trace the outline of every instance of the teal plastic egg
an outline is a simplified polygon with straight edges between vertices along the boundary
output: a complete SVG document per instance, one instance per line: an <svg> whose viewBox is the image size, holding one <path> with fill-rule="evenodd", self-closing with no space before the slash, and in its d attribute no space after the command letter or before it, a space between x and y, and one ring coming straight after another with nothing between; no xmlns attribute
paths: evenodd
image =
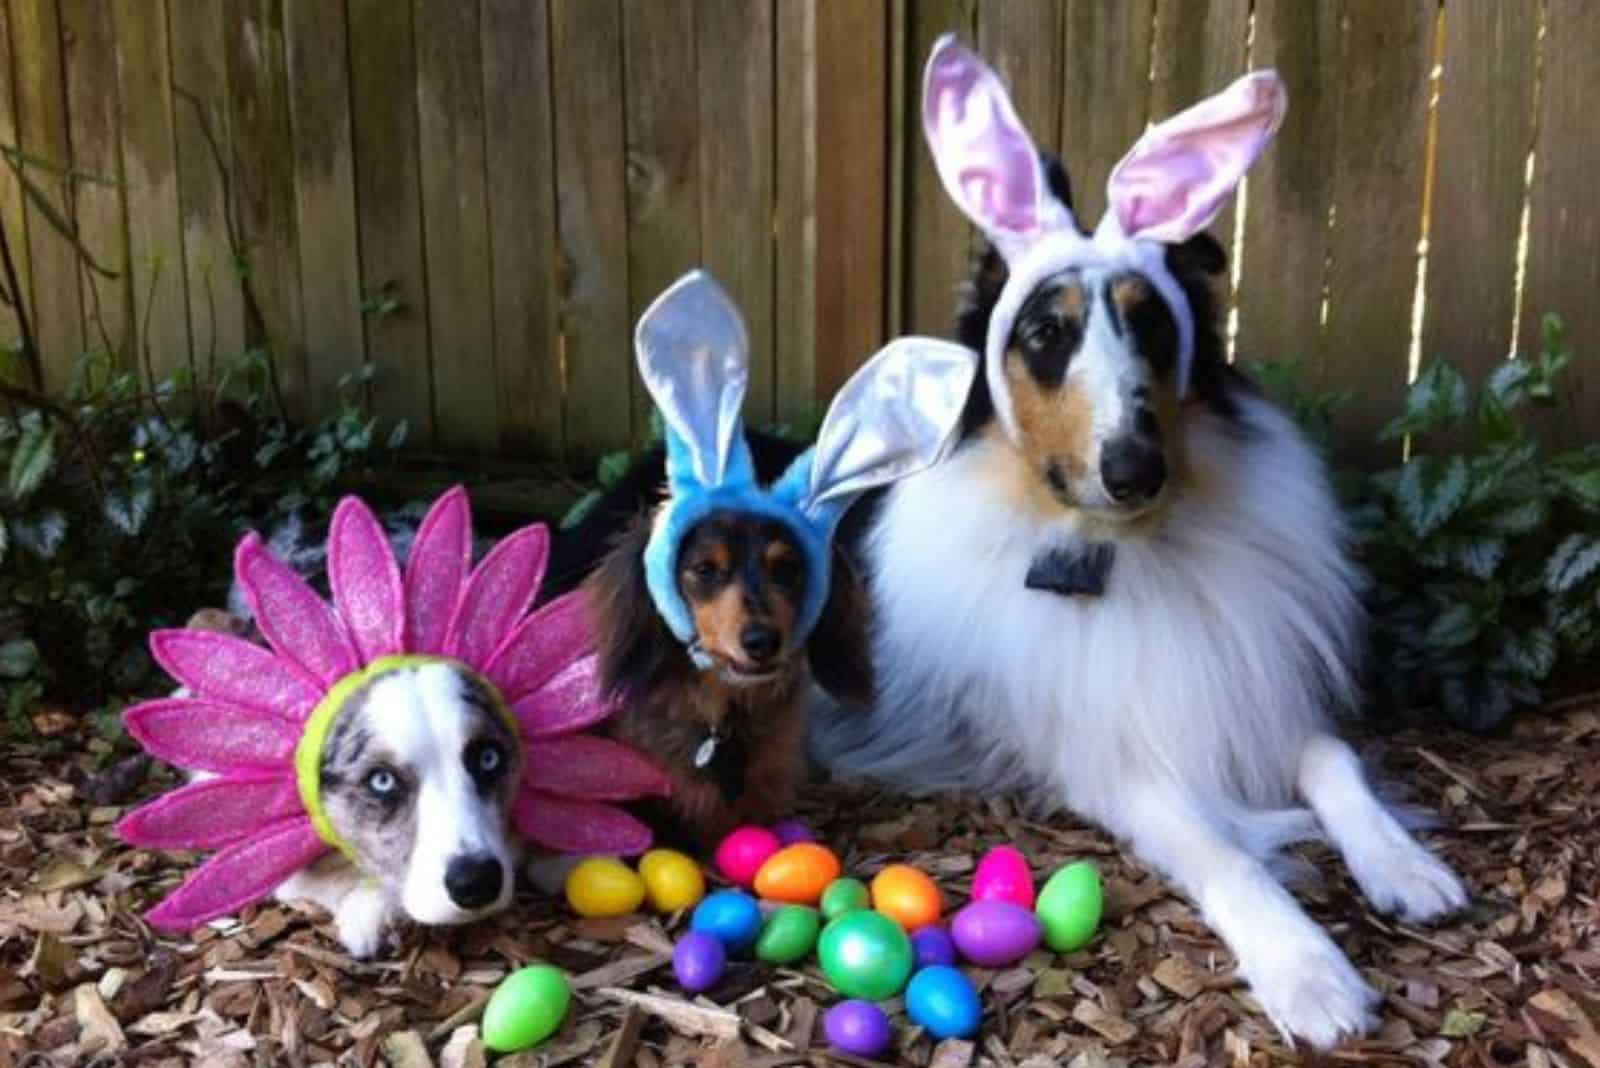
<svg viewBox="0 0 1600 1068"><path fill-rule="evenodd" d="M484 1008L481 1027L483 1042L492 1051L507 1053L528 1049L554 1034L561 1026L570 1005L570 989L564 974L554 966L540 964L522 968L508 975L496 989Z"/></svg>
<svg viewBox="0 0 1600 1068"><path fill-rule="evenodd" d="M848 912L867 909L870 905L870 893L867 886L861 880L849 877L842 877L834 880L824 889L820 903L821 910L824 918L831 921Z"/></svg>
<svg viewBox="0 0 1600 1068"><path fill-rule="evenodd" d="M1089 862L1079 861L1065 866L1052 875L1038 894L1035 911L1043 927L1045 943L1053 950L1059 952L1073 952L1088 944L1095 934L1102 916L1104 901L1103 887L1097 870Z"/></svg>
<svg viewBox="0 0 1600 1068"><path fill-rule="evenodd" d="M816 944L821 921L815 909L798 905L787 905L778 908L769 915L756 944L755 953L758 959L777 964L790 964L805 958Z"/></svg>
<svg viewBox="0 0 1600 1068"><path fill-rule="evenodd" d="M977 1033L983 1013L977 990L961 971L951 966L935 965L920 970L911 980L904 998L908 1016L937 1040L952 1038L970 1038Z"/></svg>
<svg viewBox="0 0 1600 1068"><path fill-rule="evenodd" d="M819 956L823 972L838 991L850 998L882 1000L895 996L904 988L913 968L914 956L909 938L901 927L888 917L875 911L860 910L850 912L830 922L823 931L819 943Z"/></svg>

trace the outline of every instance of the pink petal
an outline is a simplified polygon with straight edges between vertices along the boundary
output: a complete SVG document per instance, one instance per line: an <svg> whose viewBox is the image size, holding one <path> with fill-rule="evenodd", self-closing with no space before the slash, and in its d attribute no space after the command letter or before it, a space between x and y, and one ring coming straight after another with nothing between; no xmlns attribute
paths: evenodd
<svg viewBox="0 0 1600 1068"><path fill-rule="evenodd" d="M500 690L507 700L513 703L538 687L591 650L593 642L587 600L580 591L574 591L543 606L519 625L494 654L483 672Z"/></svg>
<svg viewBox="0 0 1600 1068"><path fill-rule="evenodd" d="M292 875L316 861L329 847L319 839L308 818L301 815L263 828L258 834L224 849L193 873L183 884L146 915L156 928L170 932L184 932L218 917L231 914L269 894Z"/></svg>
<svg viewBox="0 0 1600 1068"><path fill-rule="evenodd" d="M473 667L484 665L531 606L541 584L549 553L549 532L543 524L534 524L514 532L494 547L473 572L463 593L446 637L446 652Z"/></svg>
<svg viewBox="0 0 1600 1068"><path fill-rule="evenodd" d="M170 629L153 632L149 643L153 655L163 668L196 696L270 712L291 721L302 721L322 695L322 687L294 664L276 657L270 650L235 637L214 632L191 629Z"/></svg>
<svg viewBox="0 0 1600 1068"><path fill-rule="evenodd" d="M285 769L281 774L247 779L228 777L190 783L140 807L123 817L115 828L130 845L159 849L199 849L225 846L244 839L267 824L303 811L292 771Z"/></svg>
<svg viewBox="0 0 1600 1068"><path fill-rule="evenodd" d="M235 572L256 617L256 624L278 654L299 664L310 674L329 686L357 668L357 654L341 622L332 610L300 576L270 553L256 534L244 538L235 553Z"/></svg>
<svg viewBox="0 0 1600 1068"><path fill-rule="evenodd" d="M444 650L447 629L459 601L465 578L471 565L472 545L471 518L465 490L458 486L448 491L435 502L420 526L410 553L404 579L407 633L411 651L436 655Z"/></svg>
<svg viewBox="0 0 1600 1068"><path fill-rule="evenodd" d="M124 722L130 734L153 756L185 769L223 773L238 770L266 771L275 768L289 769L300 731L282 718L239 705L193 698L170 698L142 703L124 711Z"/></svg>
<svg viewBox="0 0 1600 1068"><path fill-rule="evenodd" d="M542 792L584 800L617 801L652 795L664 796L670 793L670 784L662 770L632 747L609 739L586 735L573 735L529 744L526 751L525 781L528 787Z"/></svg>
<svg viewBox="0 0 1600 1068"><path fill-rule="evenodd" d="M602 803L559 799L536 791L524 790L517 797L513 810L514 823L523 835L541 845L560 852L578 854L636 855L650 849L654 837L647 826L621 809Z"/></svg>
<svg viewBox="0 0 1600 1068"><path fill-rule="evenodd" d="M329 529L328 574L336 608L347 627L364 664L404 650L405 598L400 572L381 524L365 504L352 496L341 500Z"/></svg>
<svg viewBox="0 0 1600 1068"><path fill-rule="evenodd" d="M615 709L601 697L598 656L591 654L575 662L539 688L516 701L512 707L526 738L538 738L569 733L602 721Z"/></svg>

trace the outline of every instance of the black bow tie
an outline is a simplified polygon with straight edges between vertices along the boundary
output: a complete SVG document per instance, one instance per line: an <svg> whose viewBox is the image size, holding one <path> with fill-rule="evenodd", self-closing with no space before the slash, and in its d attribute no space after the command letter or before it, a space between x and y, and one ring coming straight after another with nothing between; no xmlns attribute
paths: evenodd
<svg viewBox="0 0 1600 1068"><path fill-rule="evenodd" d="M1100 543L1048 550L1035 557L1030 566L1025 581L1025 588L1068 596L1100 596L1104 594L1108 575L1115 557L1115 545Z"/></svg>

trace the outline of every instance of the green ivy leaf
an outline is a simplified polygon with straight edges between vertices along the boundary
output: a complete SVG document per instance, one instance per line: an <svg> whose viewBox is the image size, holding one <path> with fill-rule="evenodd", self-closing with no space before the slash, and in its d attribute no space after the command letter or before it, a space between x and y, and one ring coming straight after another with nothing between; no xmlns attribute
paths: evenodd
<svg viewBox="0 0 1600 1068"><path fill-rule="evenodd" d="M1502 361L1484 382L1484 399L1493 398L1502 411L1509 412L1527 399L1529 383L1537 371L1528 361L1520 359Z"/></svg>
<svg viewBox="0 0 1600 1068"><path fill-rule="evenodd" d="M1600 538L1583 534L1575 533L1569 535L1559 543L1547 562L1545 570L1545 587L1550 593L1557 594L1568 592L1583 583L1600 569Z"/></svg>
<svg viewBox="0 0 1600 1068"><path fill-rule="evenodd" d="M1535 680L1545 680L1554 667L1557 655L1557 645L1555 636L1547 627L1536 627L1519 631L1507 629L1503 635L1499 659L1508 667L1519 674Z"/></svg>
<svg viewBox="0 0 1600 1068"><path fill-rule="evenodd" d="M16 544L44 561L54 558L65 538L68 527L66 518L60 511L51 509L29 520L13 520L13 537Z"/></svg>
<svg viewBox="0 0 1600 1068"><path fill-rule="evenodd" d="M600 460L598 466L598 482L604 488L609 489L618 484L626 475L632 465L632 456L627 450L618 450L605 454Z"/></svg>
<svg viewBox="0 0 1600 1068"><path fill-rule="evenodd" d="M22 500L32 494L43 482L54 465L56 424L31 421L26 424L21 438L12 454L9 476L9 489L13 499Z"/></svg>
<svg viewBox="0 0 1600 1068"><path fill-rule="evenodd" d="M1501 537L1484 536L1465 539L1453 546L1452 559L1461 569L1480 579L1489 579L1498 567L1506 552L1506 543Z"/></svg>
<svg viewBox="0 0 1600 1068"><path fill-rule="evenodd" d="M1396 495L1401 512L1414 534L1424 539L1437 530L1458 511L1466 497L1470 481L1467 461L1457 454L1449 457L1419 456L1406 463L1396 487Z"/></svg>
<svg viewBox="0 0 1600 1068"><path fill-rule="evenodd" d="M39 653L35 643L26 639L14 639L0 645L0 678L15 680L21 680L34 673L39 663Z"/></svg>
<svg viewBox="0 0 1600 1068"><path fill-rule="evenodd" d="M1471 403L1471 394L1467 382L1456 368L1447 362L1441 361L1429 365L1408 389L1404 414L1385 427L1379 436L1385 440L1392 440L1410 434L1433 432L1457 425L1469 414Z"/></svg>
<svg viewBox="0 0 1600 1068"><path fill-rule="evenodd" d="M1549 509L1545 501L1537 499L1529 499L1486 516L1483 521L1483 525L1493 532L1508 536L1517 536L1529 534L1545 522Z"/></svg>
<svg viewBox="0 0 1600 1068"><path fill-rule="evenodd" d="M104 509L106 518L117 530L130 537L137 536L143 529L154 507L154 495L148 487L141 487L126 493L114 492L107 495Z"/></svg>
<svg viewBox="0 0 1600 1068"><path fill-rule="evenodd" d="M1428 628L1425 639L1428 646L1437 649L1457 648L1475 640L1481 629L1481 622L1473 607L1465 604L1455 604L1436 616Z"/></svg>
<svg viewBox="0 0 1600 1068"><path fill-rule="evenodd" d="M407 420L401 419L395 425L388 436L386 446L388 451L398 451L403 445L407 438L409 431L409 424Z"/></svg>
<svg viewBox="0 0 1600 1068"><path fill-rule="evenodd" d="M1552 465L1550 472L1565 493L1579 505L1592 509L1600 509L1600 462L1592 467L1577 469Z"/></svg>
<svg viewBox="0 0 1600 1068"><path fill-rule="evenodd" d="M599 491L590 491L572 505L562 519L559 525L559 530L569 530L581 523L599 502L602 496Z"/></svg>

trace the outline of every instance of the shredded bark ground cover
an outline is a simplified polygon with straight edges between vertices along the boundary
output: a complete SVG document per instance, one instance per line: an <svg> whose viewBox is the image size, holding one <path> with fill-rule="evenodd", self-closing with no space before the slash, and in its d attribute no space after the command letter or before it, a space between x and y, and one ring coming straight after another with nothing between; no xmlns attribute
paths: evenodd
<svg viewBox="0 0 1600 1068"><path fill-rule="evenodd" d="M738 963L709 997L687 998L674 985L668 954L684 917L579 921L560 903L523 891L511 911L471 928L404 932L398 950L372 963L346 957L318 910L268 903L181 941L156 937L138 917L195 859L125 849L110 829L123 810L165 785L166 770L148 772L135 759L97 771L96 746L64 719L55 738L0 750L0 1066L381 1065L397 1068L562 1065L871 1065L827 1051L818 1021L835 997L813 963L799 970ZM1600 698L1589 698L1519 722L1507 735L1490 739L1420 728L1361 740L1368 759L1417 803L1441 811L1445 829L1428 836L1470 884L1475 900L1466 913L1441 926L1418 930L1371 913L1339 863L1319 845L1303 849L1324 877L1300 896L1385 996L1382 1030L1321 1059L1324 1064L1600 1067ZM960 799L915 802L858 787L828 786L811 791L801 812L843 856L848 872L864 876L897 859L919 865L941 882L951 906L964 900L977 856L999 842L1018 845L1041 874L1071 859L1093 859L1108 882L1108 919L1091 947L1070 957L1039 953L1008 971L970 971L983 991L986 1016L978 1041L934 1043L889 1003L899 1031L892 1062L920 1066L1273 1065L1297 1060L1231 973L1231 957L1190 906L1102 835L1064 818L1034 822L1003 801ZM574 1006L562 1031L535 1051L494 1059L484 1053L475 1022L494 984L511 969L533 960L553 961L573 976Z"/></svg>

